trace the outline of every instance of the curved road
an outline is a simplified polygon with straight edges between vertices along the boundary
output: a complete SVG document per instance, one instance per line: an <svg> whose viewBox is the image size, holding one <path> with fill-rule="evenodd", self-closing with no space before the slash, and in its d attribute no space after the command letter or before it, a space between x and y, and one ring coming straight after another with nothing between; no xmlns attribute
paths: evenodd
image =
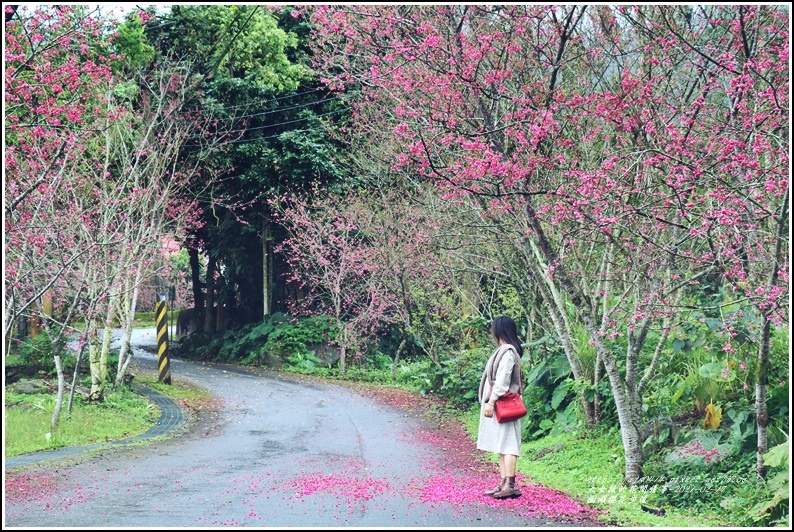
<svg viewBox="0 0 794 532"><path fill-rule="evenodd" d="M432 429L427 421L350 388L243 368L171 360L172 379L192 382L210 390L223 406L215 419L205 420L172 438L139 445L117 446L83 454L79 459L52 460L6 470L4 529L8 527L306 527L459 527L594 526L592 521L571 521L567 516L587 513L561 493L525 485L523 498L500 502L478 495L493 484L495 463L469 467L476 452L469 438ZM154 328L140 330L135 359L139 371L155 372L156 357L140 348L154 345Z"/></svg>

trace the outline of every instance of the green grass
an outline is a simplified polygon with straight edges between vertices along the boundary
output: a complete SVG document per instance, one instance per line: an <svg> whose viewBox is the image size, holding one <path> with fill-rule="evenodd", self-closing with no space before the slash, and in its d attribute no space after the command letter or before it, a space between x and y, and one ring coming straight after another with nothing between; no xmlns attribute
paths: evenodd
<svg viewBox="0 0 794 532"><path fill-rule="evenodd" d="M5 457L11 457L41 450L83 445L120 439L142 433L154 424L160 415L159 408L126 386L106 395L104 403L91 405L81 397L75 397L71 416L67 411L68 397L64 398L58 429L51 431L50 425L56 397L50 394L23 394L7 393L4 406L5 424Z"/></svg>
<svg viewBox="0 0 794 532"><path fill-rule="evenodd" d="M6 393L4 406L5 428L5 457L7 458L42 450L107 442L141 434L154 425L160 416L159 408L144 397L125 385L113 391L107 391L105 400L101 404L91 405L83 398L76 395L71 416L66 411L68 398L64 398L59 425L56 431L51 431L50 424L56 397L52 394L26 394ZM137 376L136 380L189 407L197 408L210 401L211 395L206 390L191 384L180 382L168 385L157 382L155 377Z"/></svg>
<svg viewBox="0 0 794 532"><path fill-rule="evenodd" d="M623 484L623 450L618 431L614 430L585 437L571 433L546 437L522 444L522 454L517 463L517 470L533 482L562 491L581 504L607 511L600 519L607 525L616 526L661 527L716 527L727 526L726 521L721 521L716 511L709 514L689 512L666 507L664 516L657 516L642 510L640 506L642 497L647 496L646 506L656 509L659 505L656 496L652 493L628 489ZM478 409L464 415L463 421L468 433L476 438L479 420ZM542 449L557 449L536 459L536 453ZM631 502L633 495L638 498ZM715 501L716 509L719 502Z"/></svg>
<svg viewBox="0 0 794 532"><path fill-rule="evenodd" d="M212 396L207 390L193 384L177 380L173 380L170 385L158 381L157 377L152 376L136 375L135 380L140 383L176 401L183 400L194 406L201 403L211 400Z"/></svg>

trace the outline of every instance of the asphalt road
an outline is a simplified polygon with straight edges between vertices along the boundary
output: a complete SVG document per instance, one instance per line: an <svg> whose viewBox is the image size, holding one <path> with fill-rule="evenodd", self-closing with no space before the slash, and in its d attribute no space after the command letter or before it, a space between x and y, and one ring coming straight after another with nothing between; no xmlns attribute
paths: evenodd
<svg viewBox="0 0 794 532"><path fill-rule="evenodd" d="M5 528L96 527L100 528L241 527L271 528L292 527L465 527L588 526L593 524L552 518L540 511L555 495L527 490L521 499L500 502L471 495L491 487L492 477L475 476L448 453L427 420L342 386L249 369L171 360L172 379L190 381L209 389L222 406L217 415L170 439L95 451L79 459L51 460L6 471ZM137 330L135 364L143 371L155 372L156 358L140 346L154 346L154 328Z"/></svg>

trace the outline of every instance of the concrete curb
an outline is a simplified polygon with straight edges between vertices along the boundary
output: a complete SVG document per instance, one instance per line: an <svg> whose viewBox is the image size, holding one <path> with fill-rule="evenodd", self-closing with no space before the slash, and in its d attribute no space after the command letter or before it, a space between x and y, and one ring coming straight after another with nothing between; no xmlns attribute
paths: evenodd
<svg viewBox="0 0 794 532"><path fill-rule="evenodd" d="M139 384L132 384L133 389L145 396L159 406L161 410L161 415L155 426L140 435L106 443L62 448L51 450L40 451L24 455L16 456L5 460L5 469L7 470L26 465L39 462L75 456L88 451L116 446L125 445L168 434L182 426L185 422L185 418L180 407L169 398L151 389Z"/></svg>

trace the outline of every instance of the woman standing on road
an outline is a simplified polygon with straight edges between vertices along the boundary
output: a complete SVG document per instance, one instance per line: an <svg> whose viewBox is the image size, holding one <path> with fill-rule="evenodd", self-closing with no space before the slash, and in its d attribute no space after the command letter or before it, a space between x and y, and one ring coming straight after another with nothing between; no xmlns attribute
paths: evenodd
<svg viewBox="0 0 794 532"><path fill-rule="evenodd" d="M493 411L497 399L508 391L518 394L520 386L520 358L523 352L517 333L516 325L513 319L507 316L502 316L492 320L491 333L498 347L488 360L481 379L478 396L481 407L477 445L478 449L499 454L499 466L501 481L497 487L483 494L499 499L520 497L521 493L515 482L516 462L521 450L521 427L520 420L498 423Z"/></svg>

